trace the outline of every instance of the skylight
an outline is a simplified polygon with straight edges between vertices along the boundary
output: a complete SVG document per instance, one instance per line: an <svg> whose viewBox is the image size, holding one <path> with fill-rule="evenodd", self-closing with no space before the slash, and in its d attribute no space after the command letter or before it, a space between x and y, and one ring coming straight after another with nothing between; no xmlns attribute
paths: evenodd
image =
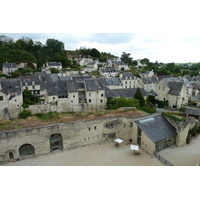
<svg viewBox="0 0 200 200"><path fill-rule="evenodd" d="M149 121L153 121L155 119L153 118L148 118L146 119L141 120L138 122L142 123L149 122Z"/></svg>

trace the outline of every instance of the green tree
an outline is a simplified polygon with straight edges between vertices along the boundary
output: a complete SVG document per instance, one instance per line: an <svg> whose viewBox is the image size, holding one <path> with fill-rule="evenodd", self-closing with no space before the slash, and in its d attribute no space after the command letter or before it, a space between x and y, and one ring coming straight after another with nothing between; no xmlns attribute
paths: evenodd
<svg viewBox="0 0 200 200"><path fill-rule="evenodd" d="M28 117L32 116L32 112L29 110L24 110L22 111L18 114L19 118L26 119Z"/></svg>
<svg viewBox="0 0 200 200"><path fill-rule="evenodd" d="M36 95L32 94L32 92L26 89L23 91L23 103L27 105L30 105L37 104L39 101Z"/></svg>
<svg viewBox="0 0 200 200"><path fill-rule="evenodd" d="M90 56L99 58L100 57L100 53L97 49L93 48L90 53Z"/></svg>
<svg viewBox="0 0 200 200"><path fill-rule="evenodd" d="M50 69L51 73L59 73L59 70L55 68L52 68Z"/></svg>
<svg viewBox="0 0 200 200"><path fill-rule="evenodd" d="M141 64L145 64L148 65L150 61L148 60L150 59L145 58L143 59L141 59L140 62Z"/></svg>
<svg viewBox="0 0 200 200"><path fill-rule="evenodd" d="M138 101L139 100L140 107L144 106L145 105L145 101L141 91L138 87L134 96L134 99L135 97Z"/></svg>
<svg viewBox="0 0 200 200"><path fill-rule="evenodd" d="M33 73L33 69L29 67L25 67L27 68L23 68L21 71L21 75L24 75L22 76L27 75L31 75Z"/></svg>
<svg viewBox="0 0 200 200"><path fill-rule="evenodd" d="M55 39L47 39L46 44L47 48L51 49L55 52L60 52L58 51L64 50L64 43Z"/></svg>
<svg viewBox="0 0 200 200"><path fill-rule="evenodd" d="M132 63L132 57L129 56L132 54L128 53L122 52L121 59L121 61L129 65L133 64Z"/></svg>

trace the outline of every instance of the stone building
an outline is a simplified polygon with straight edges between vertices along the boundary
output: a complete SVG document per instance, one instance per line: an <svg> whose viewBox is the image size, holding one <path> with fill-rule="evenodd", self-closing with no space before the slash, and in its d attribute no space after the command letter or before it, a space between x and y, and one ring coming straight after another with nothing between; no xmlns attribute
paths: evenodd
<svg viewBox="0 0 200 200"><path fill-rule="evenodd" d="M124 89L125 88L136 88L140 86L141 87L138 83L138 81L137 77L132 74L133 73L127 72L123 72L125 73L121 73L119 76L120 79L122 83Z"/></svg>
<svg viewBox="0 0 200 200"><path fill-rule="evenodd" d="M121 138L126 142L130 141L134 144L139 144L140 148L151 154L175 145L180 146L185 144L189 125L184 126L180 129L176 124L172 125L167 119L160 114L154 114L140 117L135 119L131 117L110 117L92 120L82 121L76 121L51 125L27 129L11 131L6 131L0 132L0 161L7 161L15 159L19 159L30 156L46 154L56 150L65 150L79 147L95 143L100 144L107 141L113 142L115 138Z"/></svg>
<svg viewBox="0 0 200 200"><path fill-rule="evenodd" d="M188 100L189 96L187 92L187 88L184 82L180 80L174 80L174 78L164 78L160 80L155 87L155 91L157 95L156 98L156 99L160 101L164 101L168 100L170 108L171 107L175 107L179 108L188 103Z"/></svg>
<svg viewBox="0 0 200 200"><path fill-rule="evenodd" d="M3 63L2 68L2 72L7 75L11 75L11 73L17 70L17 67L15 63L9 63L5 62L7 63Z"/></svg>

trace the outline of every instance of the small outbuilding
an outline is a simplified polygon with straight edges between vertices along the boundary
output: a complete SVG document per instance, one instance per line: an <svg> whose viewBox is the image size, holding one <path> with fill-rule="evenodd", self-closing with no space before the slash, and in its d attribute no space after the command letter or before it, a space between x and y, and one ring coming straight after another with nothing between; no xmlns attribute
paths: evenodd
<svg viewBox="0 0 200 200"><path fill-rule="evenodd" d="M152 152L158 152L162 150L175 145L176 135L177 135L176 130L176 129L162 114L158 114L156 115L152 115L148 117L136 120L135 122L137 126L137 139L136 143L143 149L152 154L154 153Z"/></svg>

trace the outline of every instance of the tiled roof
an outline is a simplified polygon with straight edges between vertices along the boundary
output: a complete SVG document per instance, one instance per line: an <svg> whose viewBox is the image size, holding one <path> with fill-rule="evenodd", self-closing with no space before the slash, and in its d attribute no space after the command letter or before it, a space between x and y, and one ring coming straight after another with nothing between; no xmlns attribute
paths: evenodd
<svg viewBox="0 0 200 200"><path fill-rule="evenodd" d="M176 135L176 130L160 113L159 115L153 116L143 119L136 120L135 122L151 140L155 143L165 139Z"/></svg>

